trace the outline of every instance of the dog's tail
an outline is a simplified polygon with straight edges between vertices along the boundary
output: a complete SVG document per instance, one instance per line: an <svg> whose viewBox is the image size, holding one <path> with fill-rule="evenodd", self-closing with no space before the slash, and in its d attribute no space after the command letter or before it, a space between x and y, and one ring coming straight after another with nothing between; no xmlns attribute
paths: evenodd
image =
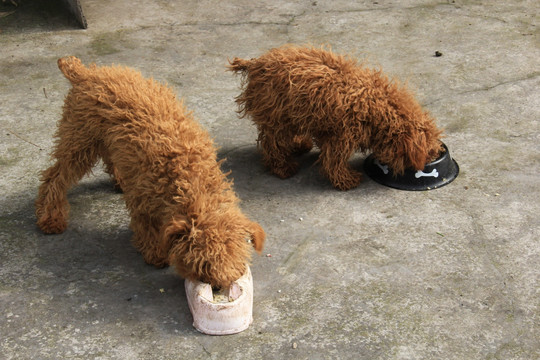
<svg viewBox="0 0 540 360"><path fill-rule="evenodd" d="M244 73L248 71L252 62L252 60L246 60L238 58L235 57L231 62L229 59L229 63L228 70L237 73L242 72L240 73Z"/></svg>
<svg viewBox="0 0 540 360"><path fill-rule="evenodd" d="M66 57L58 59L58 66L61 71L68 80L73 84L78 83L86 79L88 73L88 69L82 64L81 60L73 56L68 56L70 57Z"/></svg>

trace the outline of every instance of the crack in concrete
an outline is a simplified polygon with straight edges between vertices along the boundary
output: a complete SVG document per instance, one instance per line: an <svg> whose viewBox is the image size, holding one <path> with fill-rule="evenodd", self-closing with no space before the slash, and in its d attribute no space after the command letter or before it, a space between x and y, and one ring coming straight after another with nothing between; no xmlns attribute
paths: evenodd
<svg viewBox="0 0 540 360"><path fill-rule="evenodd" d="M226 26L228 27L233 26L256 25L264 26L268 25L285 26L289 26L299 17L306 15L307 9L298 14L286 14L280 15L288 20L280 22L272 21L267 21L269 22L253 20L249 21L231 22L199 22L197 21L181 23L182 22L175 22L167 23L155 26L155 27L146 25L141 28L180 27L198 26L205 27Z"/></svg>
<svg viewBox="0 0 540 360"><path fill-rule="evenodd" d="M40 150L42 150L42 148L38 145L26 139L17 133L10 129L6 128L2 128L4 131L9 133L13 135L19 139L29 144L34 146Z"/></svg>
<svg viewBox="0 0 540 360"><path fill-rule="evenodd" d="M461 7L454 1L449 0L437 4L433 4L425 5L426 4L411 6L394 6L376 7L360 9L333 10L328 10L324 13L336 13L340 14L345 13L353 13L368 12L377 11L400 10L413 10L425 8L435 8L445 6L452 6L453 8L460 9Z"/></svg>
<svg viewBox="0 0 540 360"><path fill-rule="evenodd" d="M481 88L477 90L473 90L464 92L464 94L469 93L467 92L482 91L488 91L500 86L502 86L517 83L524 81L531 80L540 76L540 71L538 71L532 73L525 77L511 80L505 81L495 84L491 86L487 86L483 88Z"/></svg>
<svg viewBox="0 0 540 360"><path fill-rule="evenodd" d="M494 89L498 87L512 84L516 84L525 81L532 80L540 76L540 71L531 73L527 76L521 78L504 81L488 86L462 91L453 95L459 95L457 96L465 95L478 92L486 92ZM424 106L428 106L439 102L443 100L443 98L439 99L436 99L426 103L424 103Z"/></svg>

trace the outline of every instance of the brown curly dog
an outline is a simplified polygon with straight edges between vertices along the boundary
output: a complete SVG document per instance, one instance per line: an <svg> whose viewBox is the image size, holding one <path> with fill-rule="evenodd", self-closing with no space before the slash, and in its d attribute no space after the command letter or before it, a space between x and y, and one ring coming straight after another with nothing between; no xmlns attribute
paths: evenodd
<svg viewBox="0 0 540 360"><path fill-rule="evenodd" d="M286 178L294 175L298 167L292 155L309 151L313 146L312 139L321 150L319 160L322 172L337 189L346 190L356 187L361 182L361 174L350 167L348 160L354 152L371 150L380 161L390 166L395 174L401 174L410 167L420 170L442 150L440 139L442 132L435 126L433 118L421 107L410 92L396 80L390 80L381 72L360 66L351 58L338 55L323 49L285 46L270 51L258 58L247 60L236 58L230 63L229 70L242 74L243 91L236 99L242 116L249 115L258 127L258 142L262 150L264 164L279 177Z"/></svg>
<svg viewBox="0 0 540 360"><path fill-rule="evenodd" d="M139 72L123 67L84 67L78 58L70 57L58 60L58 66L72 85L66 99L56 135L57 141L52 157L56 160L55 164L43 172L36 205L37 224L44 233L62 233L67 227L69 206L66 193L70 187L78 182L101 158L107 171L122 189L131 218L130 226L134 234L132 241L137 250L141 252L146 262L158 266L173 265L182 277L204 281L215 287L226 287L243 274L251 253L251 243L258 252L262 251L265 235L260 225L249 220L241 211L231 183L221 171L213 143L209 135L194 119L191 113L187 111L171 89L152 80L143 78Z"/></svg>

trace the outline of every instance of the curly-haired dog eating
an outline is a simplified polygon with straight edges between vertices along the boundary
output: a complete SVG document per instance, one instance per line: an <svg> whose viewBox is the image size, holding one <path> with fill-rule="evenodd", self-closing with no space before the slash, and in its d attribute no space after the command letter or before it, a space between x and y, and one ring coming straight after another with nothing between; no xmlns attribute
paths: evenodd
<svg viewBox="0 0 540 360"><path fill-rule="evenodd" d="M58 60L59 67L72 86L65 100L62 118L58 124L56 145L52 155L55 163L42 173L42 181L36 202L37 223L44 233L62 233L67 227L69 205L67 199L67 190L79 181L101 158L107 171L122 190L131 217L132 241L137 250L141 252L146 262L157 266L174 265L180 276L209 283L215 287L226 287L243 275L251 254L251 245L260 253L266 236L260 225L248 219L241 211L231 184L221 170L212 140L184 107L171 89L128 68L117 66L109 67L83 66L78 58L69 57Z"/></svg>
<svg viewBox="0 0 540 360"><path fill-rule="evenodd" d="M298 164L292 156L311 150L314 141L321 151L319 158L322 173L328 177L335 188L346 190L356 187L361 182L361 174L350 167L348 160L354 152L371 150L380 162L387 164L395 174L402 174L406 168L423 169L425 164L436 157L442 149L440 138L442 132L436 126L432 118L419 104L408 90L396 80L391 80L381 72L360 66L352 59L321 49L290 46L270 50L256 59L246 60L236 58L230 62L229 70L243 74L243 91L237 98L241 114L250 116L259 129L258 141L262 150L263 162L273 173L282 178L291 177L297 170Z"/></svg>

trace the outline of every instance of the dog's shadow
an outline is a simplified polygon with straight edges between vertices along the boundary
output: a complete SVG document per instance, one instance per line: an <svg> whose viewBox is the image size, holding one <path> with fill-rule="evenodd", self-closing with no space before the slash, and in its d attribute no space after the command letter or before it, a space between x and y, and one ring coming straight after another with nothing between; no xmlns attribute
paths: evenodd
<svg viewBox="0 0 540 360"><path fill-rule="evenodd" d="M50 300L46 311L57 318L58 322L66 322L77 327L96 320L100 323L121 324L139 323L147 329L154 328L158 331L184 335L198 334L192 326L192 318L187 304L183 280L175 274L172 268L158 269L145 263L142 257L131 244L132 232L128 229L129 219L122 197L107 179L91 178L71 190L68 196L71 206L70 222L66 231L62 234L44 235L37 226L34 211L34 199L28 199L28 193L11 195L2 201L20 204L17 210L1 216L2 251L0 258L4 275L1 284L21 293L35 292Z"/></svg>
<svg viewBox="0 0 540 360"><path fill-rule="evenodd" d="M227 149L223 148L218 153L218 159L226 159L222 165L222 170L231 172L229 177L233 179L236 191L248 197L266 196L276 194L287 196L296 196L300 194L319 193L328 191L333 192L337 191L331 184L329 180L321 174L318 160L320 151L316 148L305 154L295 157L299 164L298 173L286 179L280 179L264 167L262 163L262 157L255 144L251 144ZM348 161L352 168L363 172L362 167L366 154L356 154ZM361 188L372 185L370 179L364 175ZM348 192L355 192L354 188Z"/></svg>
<svg viewBox="0 0 540 360"><path fill-rule="evenodd" d="M68 229L63 234L45 235L37 228L34 212L35 189L7 196L0 201L1 209L13 209L0 216L1 223L2 249L0 256L4 276L0 284L21 293L36 292L50 300L46 311L56 315L59 322L84 325L97 319L100 323L121 324L140 323L144 328L187 336L198 334L192 326L192 317L187 304L183 280L177 276L172 268L158 269L144 263L142 257L131 244L132 233L129 229L129 216L121 193L115 190L106 173L99 173L84 179L67 194L71 207ZM299 157L300 168L297 174L289 179L283 180L269 173L261 163L261 156L254 144L221 150L217 156L228 159L222 164L223 171L231 171L229 178L234 178L234 187L241 198L250 198L256 201L274 196L294 197L299 194L306 194L324 191L335 192L329 181L320 174L317 162L318 154L316 150ZM353 167L358 168L363 158L352 159Z"/></svg>

